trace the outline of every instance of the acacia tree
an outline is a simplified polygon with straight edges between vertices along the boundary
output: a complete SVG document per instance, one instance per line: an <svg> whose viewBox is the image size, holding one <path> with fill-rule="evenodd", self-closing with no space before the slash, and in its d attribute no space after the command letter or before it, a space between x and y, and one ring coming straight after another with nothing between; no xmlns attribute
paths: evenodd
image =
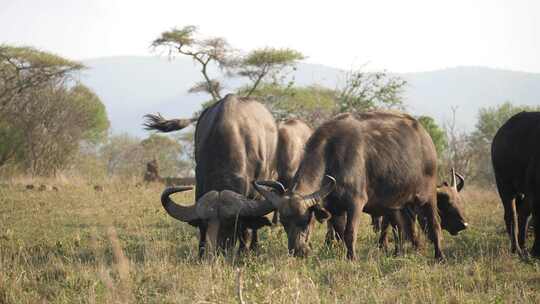
<svg viewBox="0 0 540 304"><path fill-rule="evenodd" d="M195 84L189 91L190 93L205 92L210 94L213 101L218 101L221 97L221 91L223 88L219 80L210 76L209 69L212 65L217 65L220 69L225 70L235 65L234 61L235 57L235 51L224 38L219 37L209 38L199 38L197 26L189 25L182 28L174 28L161 34L159 38L155 39L152 43L152 47L157 48L164 48L168 50L170 57L176 53L190 57L201 66L201 73L204 80Z"/></svg>
<svg viewBox="0 0 540 304"><path fill-rule="evenodd" d="M385 72L366 72L361 70L352 70L346 73L344 83L338 90L337 104L340 112L361 112L367 110L379 108L388 109L403 109L403 99L402 94L406 84L406 81L397 76L390 75Z"/></svg>
<svg viewBox="0 0 540 304"><path fill-rule="evenodd" d="M305 59L304 55L296 50L290 49L263 48L251 51L243 58L238 66L238 75L247 77L252 81L245 90L245 96L248 97L257 89L260 84L269 78L271 78L271 83L276 84L280 84L289 69L294 69L298 61Z"/></svg>
<svg viewBox="0 0 540 304"><path fill-rule="evenodd" d="M24 166L31 173L37 175L46 175L55 174L57 170L65 167L78 150L81 142L98 143L105 138L109 125L104 106L96 95L83 85L79 84L71 88L59 87L49 87L33 92L29 97L33 101L27 103L27 105L14 123L22 130L24 138Z"/></svg>
<svg viewBox="0 0 540 304"><path fill-rule="evenodd" d="M56 170L65 166L70 158L78 149L81 141L98 142L103 139L109 126L104 106L96 95L83 85L74 82L72 74L84 68L82 64L45 52L28 47L16 47L0 45L0 167L10 163L20 164L32 174L54 174Z"/></svg>
<svg viewBox="0 0 540 304"><path fill-rule="evenodd" d="M30 47L16 47L5 45L0 45L0 115L8 115L9 112L16 111L22 99L21 96L33 90L53 83L57 84L66 81L72 73L80 70L84 68L82 64L55 55L47 52L39 51Z"/></svg>
<svg viewBox="0 0 540 304"><path fill-rule="evenodd" d="M194 93L206 92L211 95L213 103L222 98L223 84L215 77L211 77L209 69L213 67L218 67L224 77L246 77L252 82L239 91L246 96L252 95L259 86L270 78L274 83L284 76L286 71L294 68L298 61L305 58L300 52L291 49L263 48L254 50L242 56L239 51L230 46L226 39L221 37L205 38L201 37L196 26L189 25L182 28L177 28L164 32L151 43L153 48L165 48L170 56L178 54L190 57L200 65L203 81L197 82L187 92Z"/></svg>

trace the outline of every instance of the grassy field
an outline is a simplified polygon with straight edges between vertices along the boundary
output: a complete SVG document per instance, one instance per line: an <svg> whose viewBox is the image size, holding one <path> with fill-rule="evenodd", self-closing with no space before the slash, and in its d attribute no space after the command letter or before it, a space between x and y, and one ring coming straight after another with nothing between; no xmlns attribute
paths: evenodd
<svg viewBox="0 0 540 304"><path fill-rule="evenodd" d="M26 190L22 184L7 184L0 187L0 303L238 303L238 277L241 272L241 288L245 303L536 303L540 303L540 264L539 260L523 261L509 253L509 241L503 229L502 206L494 192L466 188L464 195L470 228L456 237L444 234L443 247L448 260L444 265L435 262L431 245L417 255L408 244L406 256L396 257L378 250L376 235L370 230L368 216L364 218L358 244L358 261L350 262L345 259L345 251L341 244L329 249L323 246L325 226L319 225L312 241L314 250L308 259L289 258L286 253L286 239L281 227L264 229L261 236L261 249L257 255L240 257L230 256L200 261L197 257L197 230L166 215L159 202L160 186L141 188L119 183L106 184L103 192L95 192L92 185L67 181L58 184L59 192ZM192 199L191 194L186 194L184 200Z"/></svg>

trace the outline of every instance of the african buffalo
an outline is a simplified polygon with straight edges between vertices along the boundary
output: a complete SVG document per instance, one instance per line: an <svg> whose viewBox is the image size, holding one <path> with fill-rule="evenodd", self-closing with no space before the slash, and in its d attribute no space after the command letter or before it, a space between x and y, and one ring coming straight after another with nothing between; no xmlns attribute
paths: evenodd
<svg viewBox="0 0 540 304"><path fill-rule="evenodd" d="M437 207L439 211L439 215L441 215L441 210L453 210L450 212L459 212L457 216L463 218L463 214L461 212L463 206L463 202L459 193L463 188L465 184L464 178L452 168L451 173L450 171L451 179L450 184L446 181L437 187ZM380 224L378 231L380 230L379 247L385 249L387 248L387 234L390 223L388 218L382 216L378 217L372 217L372 222L375 223L379 222ZM440 216L442 229L447 230L450 234L455 235L460 231L466 228L469 224L461 221L449 223L445 216ZM404 237L409 238L413 245L417 249L422 246L415 229L412 229L413 235L407 235ZM424 217L417 217L423 230L425 230L426 226L426 221ZM398 242L396 242L396 254L400 252L403 248L398 247ZM414 219L418 216L414 214L411 219ZM406 212L411 212L411 210L407 210ZM412 217L407 217L408 219Z"/></svg>
<svg viewBox="0 0 540 304"><path fill-rule="evenodd" d="M491 151L492 160L497 187L504 207L504 218L507 232L510 237L512 252L525 255L524 249L527 232L527 222L532 210L535 219L540 213L540 112L522 112L515 115L502 125L495 135L492 142ZM535 239L531 254L536 257L540 257L540 226L536 222L534 226L535 234Z"/></svg>
<svg viewBox="0 0 540 304"><path fill-rule="evenodd" d="M294 176L299 166L304 153L304 148L306 143L313 132L313 131L306 123L299 119L290 119L278 124L278 140L277 165L278 181L286 188L290 187Z"/></svg>
<svg viewBox="0 0 540 304"><path fill-rule="evenodd" d="M412 117L404 114L380 111L374 111L358 114L342 114L321 125L310 138L306 145L304 157L289 189L281 195L267 190L264 186L275 186L277 181L254 182L256 189L279 210L281 221L287 233L289 251L297 256L307 255L309 236L316 218L319 222L329 219L334 229L347 246L347 258L356 259L355 246L360 215L362 211L375 215L388 215L393 223L400 226L402 231L410 231L410 221L403 220L402 210L409 206L418 207L427 220L430 238L435 245L435 256L440 259L444 258L441 248L441 229L436 203L436 183L437 161L434 145L429 135L421 125ZM454 210L439 210L449 223L464 222Z"/></svg>
<svg viewBox="0 0 540 304"><path fill-rule="evenodd" d="M257 247L257 229L271 223L263 215L272 212L272 206L267 202L258 202L250 200L256 193L249 182L258 179L271 178L275 172L277 137L277 129L274 119L268 110L260 103L252 99L239 97L230 94L205 110L198 118L195 133L196 187L196 203L188 208L174 203L170 198L170 194L190 189L190 187L171 188L164 191L162 197L162 203L165 209L172 217L198 227L200 231L199 253L201 257L208 245L214 248L226 249L234 247L238 238L240 242L240 249ZM166 120L157 115L147 115L146 128L167 132L182 129L192 120Z"/></svg>

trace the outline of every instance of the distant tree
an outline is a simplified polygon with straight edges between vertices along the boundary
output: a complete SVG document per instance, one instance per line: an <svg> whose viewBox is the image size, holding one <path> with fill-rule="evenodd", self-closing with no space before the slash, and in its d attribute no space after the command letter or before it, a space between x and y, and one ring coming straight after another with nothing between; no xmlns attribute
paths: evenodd
<svg viewBox="0 0 540 304"><path fill-rule="evenodd" d="M73 77L74 73L84 68L82 64L56 55L29 47L16 47L0 44L0 167L10 163L17 163L33 174L45 175L53 174L59 169L65 167L78 148L81 141L85 141L97 143L105 137L109 124L104 107L98 97L87 88L75 82Z"/></svg>
<svg viewBox="0 0 540 304"><path fill-rule="evenodd" d="M191 168L188 160L182 158L184 147L176 140L168 136L154 134L143 140L126 134L115 135L110 137L106 144L101 147L100 154L107 167L107 173L111 176L130 176L142 178L147 163L156 159L161 177L184 175L191 170Z"/></svg>
<svg viewBox="0 0 540 304"><path fill-rule="evenodd" d="M300 86L273 84L261 84L258 89L251 94L265 104L266 104L277 120L283 120L293 117L300 118L310 123L315 126L332 116L335 110L335 105L336 91L319 86L299 87ZM249 87L244 87L239 91L239 95L243 95L245 91L249 90Z"/></svg>
<svg viewBox="0 0 540 304"><path fill-rule="evenodd" d="M111 176L115 175L130 176L142 175L144 168L144 163L142 162L143 156L143 150L140 144L140 140L137 138L124 133L124 134L110 136L105 144L101 148L100 154L103 160L105 161L108 175Z"/></svg>
<svg viewBox="0 0 540 304"><path fill-rule="evenodd" d="M59 87L49 87L33 92L27 97L31 100L26 103L24 111L14 116L11 124L22 130L24 138L24 167L31 173L35 175L46 175L55 174L58 169L65 168L71 158L79 149L81 142L85 141L95 143L99 143L105 138L109 125L104 106L96 95L83 85L79 84L71 88ZM14 140L13 144L18 143Z"/></svg>
<svg viewBox="0 0 540 304"><path fill-rule="evenodd" d="M301 60L305 59L303 54L295 50L286 48L285 49L267 48L257 49L250 52L244 57L240 61L237 68L240 76L248 77L251 81L245 90L245 96L250 97L262 82L269 81L265 78L270 78L272 84L276 85L281 83L286 74L287 70L295 69L296 64Z"/></svg>
<svg viewBox="0 0 540 304"><path fill-rule="evenodd" d="M222 98L223 84L215 77L211 77L209 69L213 67L218 67L224 77L247 77L251 81L242 92L246 97L252 95L259 86L266 82L276 83L284 78L290 70L294 69L296 64L305 57L300 52L286 48L272 48L268 47L254 50L242 56L239 51L231 47L225 38L220 37L210 38L204 38L199 34L196 26L189 25L182 28L177 28L164 32L151 43L154 48L164 48L168 50L169 56L179 54L190 57L200 65L202 75L204 80L196 83L187 91L191 93L199 93L204 92L211 95L211 102L205 104L203 108L212 104Z"/></svg>
<svg viewBox="0 0 540 304"><path fill-rule="evenodd" d="M353 71L348 72L345 76L344 84L338 90L337 103L340 112L360 112L372 109L404 109L402 93L407 82L397 76L390 75L385 72L367 72L360 70Z"/></svg>
<svg viewBox="0 0 540 304"><path fill-rule="evenodd" d="M456 120L458 107L451 107L452 116L451 120L444 123L444 128L448 144L446 151L442 156L442 162L440 167L439 165L439 174L442 180L447 180L451 168L454 168L458 172L463 175L469 180L473 173L473 168L472 160L474 152L470 139L470 135L466 132L458 128Z"/></svg>
<svg viewBox="0 0 540 304"><path fill-rule="evenodd" d="M24 135L23 130L19 128L14 124L5 120L0 120L0 168L1 168L14 161L20 162L24 156Z"/></svg>
<svg viewBox="0 0 540 304"><path fill-rule="evenodd" d="M16 98L34 89L41 88L52 83L57 84L61 82L65 82L73 73L84 68L82 64L55 55L47 52L39 51L30 47L15 47L7 45L0 45L0 115L9 115L9 111L17 111L21 106L21 98Z"/></svg>
<svg viewBox="0 0 540 304"><path fill-rule="evenodd" d="M185 159L181 159L183 147L178 141L170 137L156 134L152 134L147 138L141 141L140 144L142 146L143 152L144 163L154 159L156 160L159 166L161 176L176 176L180 174L184 171L184 168L190 166Z"/></svg>
<svg viewBox="0 0 540 304"><path fill-rule="evenodd" d="M188 129L187 131L178 133L176 136L176 140L182 148L181 147L180 154L180 158L184 165L180 168L180 175L185 176L191 176L194 174L195 166L195 157L194 134L194 129Z"/></svg>
<svg viewBox="0 0 540 304"><path fill-rule="evenodd" d="M446 134L442 128L438 126L433 118L428 116L421 116L417 118L418 120L430 135L436 148L437 153L440 158L445 151L448 145L447 138Z"/></svg>
<svg viewBox="0 0 540 304"><path fill-rule="evenodd" d="M176 53L190 57L201 66L201 72L204 80L195 84L189 91L193 93L202 92L206 92L210 94L214 102L221 99L222 84L216 78L212 78L209 73L209 69L213 64L224 70L234 65L235 51L224 38L219 37L211 38L202 38L199 36L197 26L189 25L182 28L174 28L168 31L163 32L160 36L151 43L154 48L167 48L170 57Z"/></svg>

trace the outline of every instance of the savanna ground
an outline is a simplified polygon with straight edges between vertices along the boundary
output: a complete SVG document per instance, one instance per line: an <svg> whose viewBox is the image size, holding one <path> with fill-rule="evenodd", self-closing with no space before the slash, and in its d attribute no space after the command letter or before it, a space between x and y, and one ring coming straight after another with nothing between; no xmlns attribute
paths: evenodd
<svg viewBox="0 0 540 304"><path fill-rule="evenodd" d="M448 260L445 264L435 263L431 244L417 255L407 244L407 255L396 258L377 249L377 237L369 226L369 218L365 216L358 242L358 261L350 262L345 259L345 251L341 244L329 249L322 245L326 226L318 225L313 241L313 251L308 259L289 258L286 253L286 238L281 227L262 230L259 254L239 258L233 255L200 261L197 257L197 230L166 215L159 202L162 186L136 187L132 184L113 182L106 184L102 193L94 191L93 186L84 182L50 180L46 183L58 185L60 191L25 190L23 181L17 181L0 186L0 303L238 303L238 270L242 273L241 288L245 303L477 303L540 303L540 260L523 261L509 253L508 238L503 229L502 208L495 192L469 188L464 193L470 228L455 238L444 232L443 247ZM175 195L176 200L191 201L192 194Z"/></svg>

